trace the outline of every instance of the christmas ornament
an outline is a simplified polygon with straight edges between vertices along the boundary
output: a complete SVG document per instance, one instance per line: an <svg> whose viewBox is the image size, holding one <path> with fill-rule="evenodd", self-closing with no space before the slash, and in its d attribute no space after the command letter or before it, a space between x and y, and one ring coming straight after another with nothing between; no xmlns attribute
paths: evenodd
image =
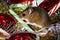
<svg viewBox="0 0 60 40"><path fill-rule="evenodd" d="M59 0L45 0L38 6L44 8L48 13L55 5L59 3Z"/></svg>
<svg viewBox="0 0 60 40"><path fill-rule="evenodd" d="M11 30L11 29L15 30L13 28L16 23L16 19L15 21L14 17L11 16L11 15L0 13L0 28L1 28L9 33L13 32Z"/></svg>
<svg viewBox="0 0 60 40"><path fill-rule="evenodd" d="M8 40L36 40L36 35L35 34L22 32L23 33L17 33L12 35Z"/></svg>

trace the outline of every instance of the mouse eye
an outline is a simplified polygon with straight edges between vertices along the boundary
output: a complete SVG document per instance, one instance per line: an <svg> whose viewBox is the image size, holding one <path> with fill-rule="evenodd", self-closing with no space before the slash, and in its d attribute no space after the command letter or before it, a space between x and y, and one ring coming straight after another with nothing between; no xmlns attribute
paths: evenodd
<svg viewBox="0 0 60 40"><path fill-rule="evenodd" d="M22 13L22 16L25 16L27 14Z"/></svg>

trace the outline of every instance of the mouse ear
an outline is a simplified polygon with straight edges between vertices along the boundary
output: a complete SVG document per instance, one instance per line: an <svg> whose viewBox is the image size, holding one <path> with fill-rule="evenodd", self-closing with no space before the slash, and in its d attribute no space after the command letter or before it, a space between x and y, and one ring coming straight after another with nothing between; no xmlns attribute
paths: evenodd
<svg viewBox="0 0 60 40"><path fill-rule="evenodd" d="M31 6L28 10L29 14L32 14L33 10L33 8Z"/></svg>

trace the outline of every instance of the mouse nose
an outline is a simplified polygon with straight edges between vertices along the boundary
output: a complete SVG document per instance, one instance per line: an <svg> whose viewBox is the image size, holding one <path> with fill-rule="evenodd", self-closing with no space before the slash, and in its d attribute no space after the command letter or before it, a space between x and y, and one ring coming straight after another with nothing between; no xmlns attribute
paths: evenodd
<svg viewBox="0 0 60 40"><path fill-rule="evenodd" d="M28 21L29 23L29 20L24 18L21 18L23 21L27 23Z"/></svg>
<svg viewBox="0 0 60 40"><path fill-rule="evenodd" d="M24 20L22 21L26 22L28 21Z"/></svg>

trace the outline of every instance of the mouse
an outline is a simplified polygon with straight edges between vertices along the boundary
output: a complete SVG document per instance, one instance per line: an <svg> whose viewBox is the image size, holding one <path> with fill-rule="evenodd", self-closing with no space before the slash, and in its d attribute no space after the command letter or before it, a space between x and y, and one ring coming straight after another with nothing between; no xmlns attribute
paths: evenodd
<svg viewBox="0 0 60 40"><path fill-rule="evenodd" d="M39 32L39 34L41 30L42 32L41 28L42 30L43 28L43 32L44 32L44 28L48 29L49 28L51 24L48 13L42 8L38 7L31 7L29 8L28 8L19 14L19 16L26 24L30 24L29 25L34 31L38 33ZM39 30L38 32L39 29L40 31Z"/></svg>
<svg viewBox="0 0 60 40"><path fill-rule="evenodd" d="M43 9L39 7L31 7L33 8L28 8L21 13L20 12L19 17L23 19L25 21L29 22L33 24L35 23L36 25L40 25L44 27L49 27L50 23L50 21L48 13Z"/></svg>

